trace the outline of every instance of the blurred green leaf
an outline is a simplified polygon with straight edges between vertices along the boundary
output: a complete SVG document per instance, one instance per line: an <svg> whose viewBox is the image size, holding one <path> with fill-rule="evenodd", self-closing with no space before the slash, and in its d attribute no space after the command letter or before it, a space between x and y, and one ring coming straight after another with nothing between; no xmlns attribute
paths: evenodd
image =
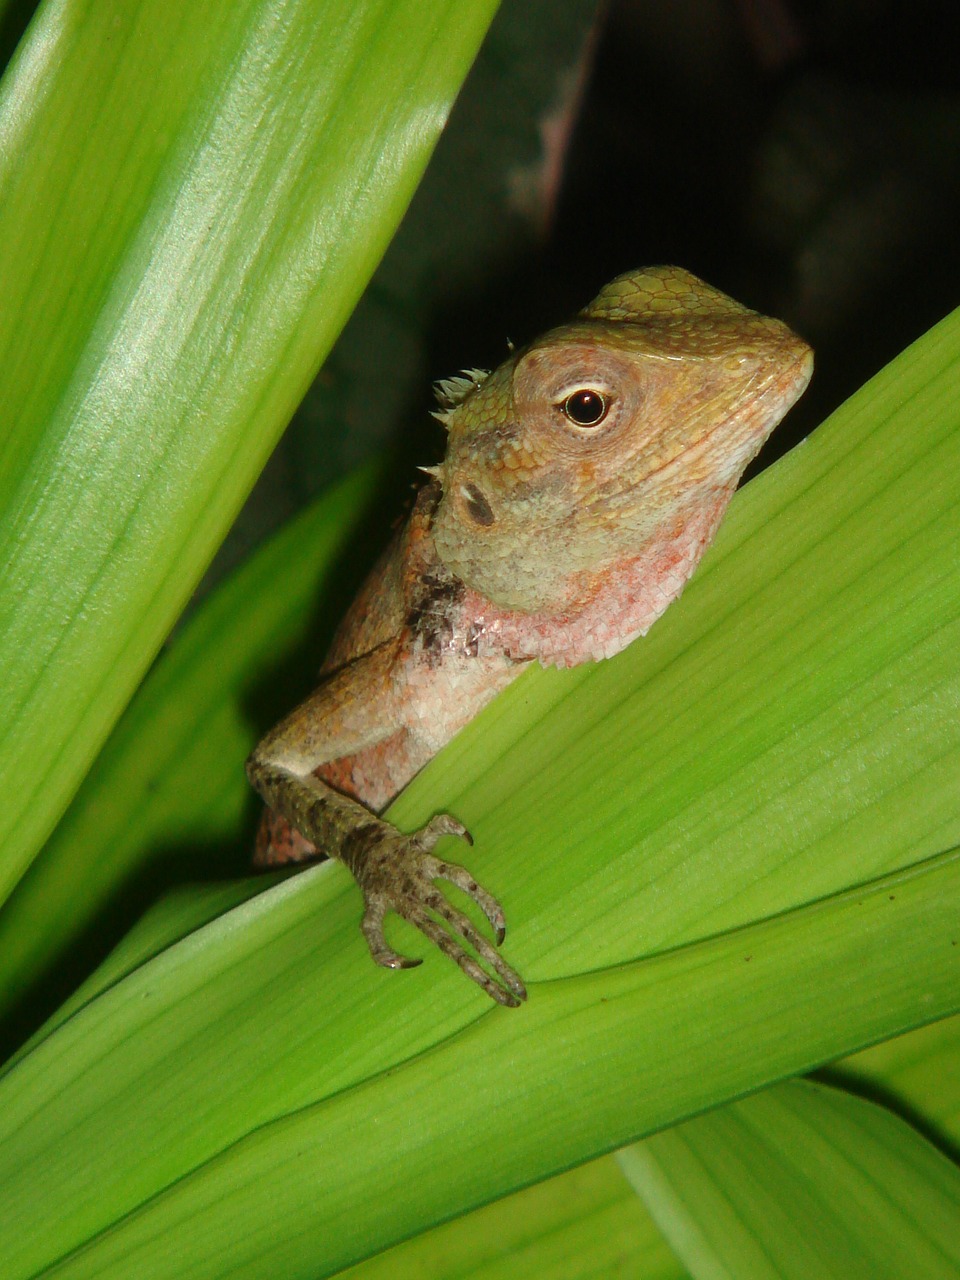
<svg viewBox="0 0 960 1280"><path fill-rule="evenodd" d="M122 6L71 0L41 6L0 87L0 297L0 393L7 420L0 451L0 545L9 564L0 599L5 729L0 750L2 788L0 899L7 895L56 821L200 575L379 259L409 199L492 13L494 0L229 0L198 6L179 0L142 0Z"/></svg>
<svg viewBox="0 0 960 1280"><path fill-rule="evenodd" d="M619 1162L672 1245L698 1280L810 1280L901 1280L908 1276L952 1280L960 1273L960 1170L905 1122L876 1105L826 1087L805 1082L787 1082L651 1137L620 1153Z"/></svg>

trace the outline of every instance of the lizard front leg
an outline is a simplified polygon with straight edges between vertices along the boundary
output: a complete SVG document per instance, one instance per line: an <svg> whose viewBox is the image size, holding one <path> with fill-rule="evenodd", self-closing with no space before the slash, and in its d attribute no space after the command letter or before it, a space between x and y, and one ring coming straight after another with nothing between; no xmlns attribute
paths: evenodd
<svg viewBox="0 0 960 1280"><path fill-rule="evenodd" d="M463 825L449 814L439 814L418 831L406 835L354 799L335 790L313 774L318 765L356 753L392 735L399 723L390 679L394 646L385 644L340 669L260 743L246 763L249 780L265 801L324 853L343 862L353 874L363 894L365 909L361 927L376 963L391 968L413 967L421 961L399 955L388 946L382 929L386 915L392 910L415 925L498 1003L515 1007L527 995L522 981L466 915L453 907L435 885L440 878L454 884L475 901L492 925L498 944L503 940L506 925L500 904L461 866L437 858L432 850L442 835L457 835L473 843ZM496 978L487 973L467 947L489 966Z"/></svg>

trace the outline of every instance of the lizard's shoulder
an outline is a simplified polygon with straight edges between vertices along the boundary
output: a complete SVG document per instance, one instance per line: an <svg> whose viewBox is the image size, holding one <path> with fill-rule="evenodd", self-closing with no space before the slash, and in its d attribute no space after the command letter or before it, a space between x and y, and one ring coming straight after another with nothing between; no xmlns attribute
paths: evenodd
<svg viewBox="0 0 960 1280"><path fill-rule="evenodd" d="M458 610L464 596L463 584L439 561L432 535L433 518L440 498L440 486L434 481L419 489L412 509L366 578L339 625L323 667L330 671L387 642L395 642L400 650L409 651L412 646L429 652L436 650L443 632Z"/></svg>

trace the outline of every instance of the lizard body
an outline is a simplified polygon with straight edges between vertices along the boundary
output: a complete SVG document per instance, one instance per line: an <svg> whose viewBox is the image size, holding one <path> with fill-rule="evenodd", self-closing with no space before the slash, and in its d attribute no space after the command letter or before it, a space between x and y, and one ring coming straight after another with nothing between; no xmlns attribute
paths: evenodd
<svg viewBox="0 0 960 1280"><path fill-rule="evenodd" d="M365 897L363 929L376 962L398 968L413 963L388 948L382 922L391 909L413 922L500 1003L515 1004L526 995L522 982L493 946L439 893L434 880L449 879L478 902L502 942L502 908L462 867L437 860L431 849L442 834L469 835L456 819L443 814L408 836L377 816L435 753L532 661L565 667L614 655L647 629L679 593L708 545L746 465L807 385L813 367L810 349L783 324L748 310L677 267L631 272L610 283L574 322L549 332L488 375L477 372L439 384L447 454L420 491L409 519L371 574L337 632L317 691L261 741L247 763L250 780L268 803L255 856L261 866L326 854L350 867Z"/></svg>

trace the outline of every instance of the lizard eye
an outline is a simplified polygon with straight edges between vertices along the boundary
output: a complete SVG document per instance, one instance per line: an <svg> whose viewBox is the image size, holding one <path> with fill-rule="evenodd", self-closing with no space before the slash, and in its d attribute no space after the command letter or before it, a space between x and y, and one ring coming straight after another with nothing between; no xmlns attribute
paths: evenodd
<svg viewBox="0 0 960 1280"><path fill-rule="evenodd" d="M589 388L580 388L566 397L559 407L566 417L577 426L587 428L598 426L607 415L609 406L606 397L596 390Z"/></svg>

